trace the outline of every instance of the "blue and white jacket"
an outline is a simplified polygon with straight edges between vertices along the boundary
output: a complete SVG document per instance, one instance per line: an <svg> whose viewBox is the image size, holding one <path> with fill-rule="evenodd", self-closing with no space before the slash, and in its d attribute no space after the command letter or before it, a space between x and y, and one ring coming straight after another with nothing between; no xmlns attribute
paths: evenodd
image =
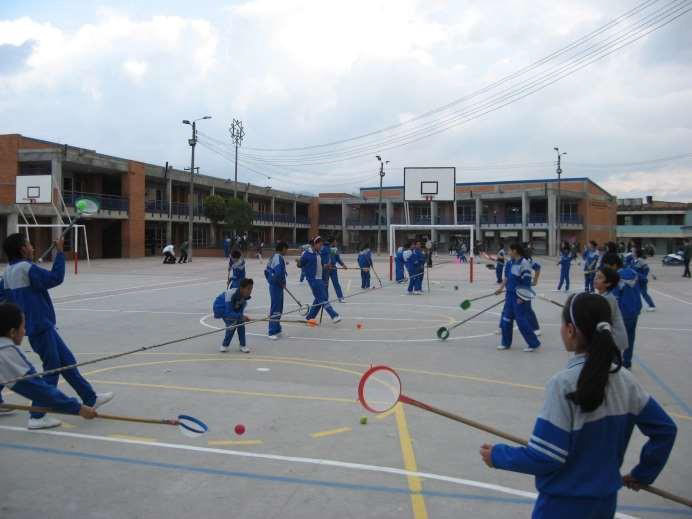
<svg viewBox="0 0 692 519"><path fill-rule="evenodd" d="M496 256L496 266L504 267L506 258L506 254L504 248L501 248L498 252Z"/></svg>
<svg viewBox="0 0 692 519"><path fill-rule="evenodd" d="M30 379L7 384L10 389L24 397L33 401L34 405L41 407L48 407L57 411L77 414L81 407L80 402L74 398L68 397L55 387L49 384L41 376ZM33 366L10 338L0 336L0 382L10 380L27 375L37 373ZM0 393L4 386L0 384ZM3 400L0 395L0 403Z"/></svg>
<svg viewBox="0 0 692 519"><path fill-rule="evenodd" d="M520 287L529 288L531 287L533 278L531 264L529 260L525 258L520 258L519 260L511 259L505 263L504 272L504 276L507 281L505 288L508 295L516 296L516 289Z"/></svg>
<svg viewBox="0 0 692 519"><path fill-rule="evenodd" d="M399 247L395 255L395 261L396 265L403 269L404 265L404 249L403 247Z"/></svg>
<svg viewBox="0 0 692 519"><path fill-rule="evenodd" d="M283 288L286 283L286 266L284 258L280 253L274 253L270 259L264 272L267 280L269 284Z"/></svg>
<svg viewBox="0 0 692 519"><path fill-rule="evenodd" d="M636 317L640 314L642 309L641 294L637 273L631 268L627 267L622 267L618 272L620 279L617 288L612 291L617 299L622 315L624 319L631 319Z"/></svg>
<svg viewBox="0 0 692 519"><path fill-rule="evenodd" d="M242 320L244 316L244 310L247 305L247 301L252 297L243 297L238 289L232 288L225 291L225 306L224 319L238 320Z"/></svg>
<svg viewBox="0 0 692 519"><path fill-rule="evenodd" d="M358 264L361 269L369 269L372 265L372 258L370 249L366 248L359 253L357 260Z"/></svg>
<svg viewBox="0 0 692 519"><path fill-rule="evenodd" d="M598 251L594 250L587 249L583 254L584 268L584 274L592 274L597 268L599 257Z"/></svg>
<svg viewBox="0 0 692 519"><path fill-rule="evenodd" d="M570 268L572 259L571 252L567 251L563 251L560 253L560 257L558 263L562 269L566 269Z"/></svg>
<svg viewBox="0 0 692 519"><path fill-rule="evenodd" d="M404 253L406 260L406 266L408 271L410 275L414 275L419 274L424 271L425 260L425 256L421 249L412 249L410 254L406 259L406 250Z"/></svg>
<svg viewBox="0 0 692 519"><path fill-rule="evenodd" d="M311 282L317 279L323 279L323 272L321 259L320 255L311 248L309 248L302 253L300 260L300 264L304 274L308 281Z"/></svg>
<svg viewBox="0 0 692 519"><path fill-rule="evenodd" d="M48 290L57 286L63 282L65 274L65 255L59 252L56 256L50 271L37 266L28 260L12 261L4 271L0 285L4 297L7 301L16 303L24 313L26 322L26 332L29 337L40 334L56 325L56 318L54 308Z"/></svg>
<svg viewBox="0 0 692 519"><path fill-rule="evenodd" d="M245 259L241 257L236 260L230 257L229 264L229 269L232 273L230 287L233 288L238 288L241 280L245 279Z"/></svg>
<svg viewBox="0 0 692 519"><path fill-rule="evenodd" d="M345 265L340 256L339 251L337 247L330 247L330 262L332 266L340 265L341 267L345 267Z"/></svg>
<svg viewBox="0 0 692 519"><path fill-rule="evenodd" d="M644 284L648 281L648 277L650 269L647 263L642 257L634 259L630 267L636 272L639 278L639 283Z"/></svg>
<svg viewBox="0 0 692 519"><path fill-rule="evenodd" d="M622 369L610 375L603 404L593 412L585 413L565 396L576 389L577 381L586 358L583 354L570 358L566 369L553 376L546 386L546 399L527 446L515 447L499 444L492 448L492 464L497 468L536 475L536 488L542 493L555 496L592 497L598 498L610 496L622 487L620 468L634 425L649 439L641 450L639 463L630 473L640 483L651 484L663 469L674 443L676 432L676 425L660 406L637 382L629 370Z"/></svg>

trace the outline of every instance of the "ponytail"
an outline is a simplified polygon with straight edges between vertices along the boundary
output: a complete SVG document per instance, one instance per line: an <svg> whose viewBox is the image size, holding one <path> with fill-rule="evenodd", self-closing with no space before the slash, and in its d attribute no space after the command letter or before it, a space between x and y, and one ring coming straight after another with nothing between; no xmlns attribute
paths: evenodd
<svg viewBox="0 0 692 519"><path fill-rule="evenodd" d="M573 324L587 354L585 363L578 378L576 391L568 394L567 398L574 402L584 412L593 412L603 403L609 375L618 371L622 366L622 356L613 339L611 326L612 318L610 307L608 301L600 295L583 293L572 296L568 301L563 310L563 318L565 322ZM615 368L611 371L611 365L615 363Z"/></svg>

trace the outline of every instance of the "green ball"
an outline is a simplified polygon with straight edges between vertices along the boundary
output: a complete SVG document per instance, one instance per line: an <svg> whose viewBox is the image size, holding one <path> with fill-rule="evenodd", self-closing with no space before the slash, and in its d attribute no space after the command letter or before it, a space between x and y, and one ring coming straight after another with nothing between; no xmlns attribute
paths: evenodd
<svg viewBox="0 0 692 519"><path fill-rule="evenodd" d="M83 211L87 208L88 202L87 202L84 200L79 200L75 205L78 211Z"/></svg>
<svg viewBox="0 0 692 519"><path fill-rule="evenodd" d="M360 419L360 424L362 425L366 425L367 423L367 418L366 416L362 416Z"/></svg>

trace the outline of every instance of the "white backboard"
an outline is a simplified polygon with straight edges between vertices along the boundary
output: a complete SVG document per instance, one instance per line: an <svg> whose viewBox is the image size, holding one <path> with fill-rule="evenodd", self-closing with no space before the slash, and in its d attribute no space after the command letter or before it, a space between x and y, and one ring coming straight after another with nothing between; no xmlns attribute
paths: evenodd
<svg viewBox="0 0 692 519"><path fill-rule="evenodd" d="M455 201L455 186L456 182L455 178L456 170L454 167L404 167L404 201L425 201L427 196L436 201Z"/></svg>
<svg viewBox="0 0 692 519"><path fill-rule="evenodd" d="M52 196L53 192L52 185L52 175L24 175L16 177L16 204L25 204L30 203L32 198L37 203L47 204L52 203Z"/></svg>

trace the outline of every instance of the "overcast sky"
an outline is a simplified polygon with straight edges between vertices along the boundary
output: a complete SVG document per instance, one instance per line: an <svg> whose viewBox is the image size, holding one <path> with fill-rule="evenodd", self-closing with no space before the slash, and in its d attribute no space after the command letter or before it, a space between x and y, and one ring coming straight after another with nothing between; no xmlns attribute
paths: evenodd
<svg viewBox="0 0 692 519"><path fill-rule="evenodd" d="M19 133L157 164L168 161L178 168L189 167L189 128L180 121L210 114L213 119L201 121L197 163L205 174L232 178L233 168L228 127L235 116L246 126L238 179L296 192L345 191L378 183L376 153L389 160L385 184L400 184L404 165L457 166L457 181L483 181L554 177L555 144L568 153L563 164L564 176L589 176L618 197L653 195L659 199L692 201L692 17L692 13L537 92L502 107L496 89L459 102L449 109L462 111L461 123L448 129L449 110L344 144L298 151L270 152L251 148L295 148L342 140L396 125L475 92L581 38L638 5L637 1L508 1L318 0L181 1L1 0L0 5L0 133ZM645 16L663 12L670 2L652 0L646 9L602 35L615 38ZM515 94L545 69L538 68L502 86ZM418 137L434 134L399 147L408 134ZM652 161L687 154L682 158Z"/></svg>

